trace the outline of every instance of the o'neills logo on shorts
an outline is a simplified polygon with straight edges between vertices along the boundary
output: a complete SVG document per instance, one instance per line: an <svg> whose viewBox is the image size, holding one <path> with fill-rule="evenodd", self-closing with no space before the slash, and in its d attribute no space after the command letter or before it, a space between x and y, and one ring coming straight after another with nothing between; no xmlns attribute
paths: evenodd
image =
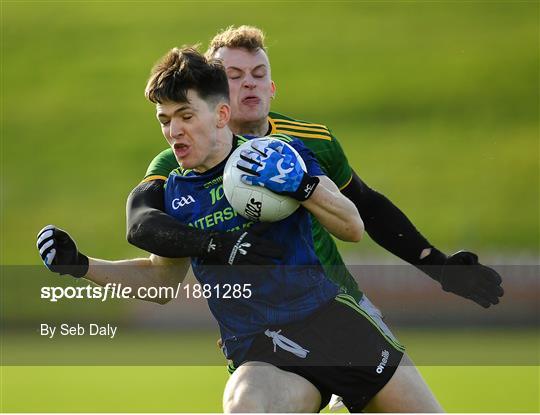
<svg viewBox="0 0 540 415"><path fill-rule="evenodd" d="M388 361L390 353L386 350L383 350L381 354L382 358L381 362L379 364L376 369L376 373L381 374L383 371Z"/></svg>

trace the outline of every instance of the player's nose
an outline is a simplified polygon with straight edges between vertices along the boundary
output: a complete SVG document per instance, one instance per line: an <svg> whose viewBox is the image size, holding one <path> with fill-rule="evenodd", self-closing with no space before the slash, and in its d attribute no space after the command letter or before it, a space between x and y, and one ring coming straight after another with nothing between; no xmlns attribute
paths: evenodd
<svg viewBox="0 0 540 415"><path fill-rule="evenodd" d="M244 79L243 87L250 89L251 89L255 88L256 84L255 80L254 78L250 76L246 76Z"/></svg>
<svg viewBox="0 0 540 415"><path fill-rule="evenodd" d="M171 120L170 125L170 134L171 138L179 138L183 136L184 134L184 128L181 122Z"/></svg>

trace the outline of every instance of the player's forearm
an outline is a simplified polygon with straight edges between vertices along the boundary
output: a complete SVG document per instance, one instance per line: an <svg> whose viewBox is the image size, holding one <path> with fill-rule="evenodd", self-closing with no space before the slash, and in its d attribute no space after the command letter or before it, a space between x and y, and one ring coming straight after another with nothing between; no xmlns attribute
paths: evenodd
<svg viewBox="0 0 540 415"><path fill-rule="evenodd" d="M301 204L312 213L323 226L333 235L342 240L352 242L358 242L362 237L364 229L363 222L357 209L351 201L342 195L329 178L322 176L319 184L310 198Z"/></svg>
<svg viewBox="0 0 540 415"><path fill-rule="evenodd" d="M133 288L137 288L147 283L153 279L150 258L140 258L128 260L111 261L94 258L89 258L89 266L88 271L84 278L89 280L99 285L104 286L109 283L120 283Z"/></svg>
<svg viewBox="0 0 540 415"><path fill-rule="evenodd" d="M211 236L209 232L190 227L178 221L164 212L163 180L155 180L155 181L138 185L129 195L126 207L127 219L127 238L128 242L146 251L162 257L177 258L199 256L203 253L203 247L207 246L206 240Z"/></svg>
<svg viewBox="0 0 540 415"><path fill-rule="evenodd" d="M386 197L382 194L372 189L366 184L353 172L353 179L342 192L346 196L354 203L364 221L366 231L374 241L387 250L402 259L416 266L420 266L427 261L433 266L438 265L443 266L446 256L431 245L429 241L419 232L405 214Z"/></svg>
<svg viewBox="0 0 540 415"><path fill-rule="evenodd" d="M110 283L120 284L125 287L131 287L135 296L141 286L147 289L151 287L157 288L162 287L172 287L183 281L189 267L188 260L167 264L160 258L153 255L149 258L140 258L127 260L111 261L93 258L89 258L89 266L88 271L84 278L101 286L105 286ZM167 299L159 298L137 297L143 300L161 303L165 303Z"/></svg>

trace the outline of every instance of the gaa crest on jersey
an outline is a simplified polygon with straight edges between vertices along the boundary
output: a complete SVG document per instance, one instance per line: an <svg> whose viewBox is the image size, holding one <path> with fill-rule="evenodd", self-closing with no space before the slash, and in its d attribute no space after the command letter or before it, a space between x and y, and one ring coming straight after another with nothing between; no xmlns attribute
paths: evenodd
<svg viewBox="0 0 540 415"><path fill-rule="evenodd" d="M179 197L173 199L171 203L171 206L173 210L177 210L183 207L195 202L195 200L193 196L189 195L185 196Z"/></svg>

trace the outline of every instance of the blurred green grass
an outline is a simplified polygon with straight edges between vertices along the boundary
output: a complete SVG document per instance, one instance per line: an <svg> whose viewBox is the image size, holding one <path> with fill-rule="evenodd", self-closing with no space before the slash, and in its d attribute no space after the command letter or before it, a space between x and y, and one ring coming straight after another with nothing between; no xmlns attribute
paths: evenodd
<svg viewBox="0 0 540 415"><path fill-rule="evenodd" d="M3 366L1 375L2 412L220 412L223 387L228 378L225 366L9 366ZM466 360L456 360L452 367L452 359L421 365L419 369L447 412L539 412L538 333L532 330L482 330L476 333L447 330L419 330L403 329L397 334L414 360L438 353L468 354L479 357L491 352L490 365L465 365ZM177 336L179 346L178 353L188 354L208 349L209 339L215 340L215 333L192 335L185 333ZM495 365L495 356L506 356L510 352L517 356L528 355L530 360L524 360L514 366ZM102 353L101 348L90 347L88 342L86 347L60 347L63 352L72 355L89 355ZM156 353L162 353L161 343L172 340L155 335ZM12 347L4 348L5 353L13 352ZM122 342L133 342L133 339L118 339ZM24 343L24 336L19 339Z"/></svg>
<svg viewBox="0 0 540 415"><path fill-rule="evenodd" d="M255 24L266 30L278 95L273 108L300 118L327 123L339 137L355 169L372 186L389 196L437 246L451 251L461 247L508 253L527 252L535 254L538 248L538 2L319 2L307 7L305 3L258 2L246 7L242 3L190 2L91 2L3 1L2 8L2 231L1 264L31 264L40 262L33 245L36 232L47 223L56 223L73 233L82 249L94 255L110 258L142 254L125 243L124 203L129 190L138 183L152 157L165 147L151 107L141 94L151 65L171 46L207 41L217 30L231 24ZM364 243L359 252L372 254L376 248Z"/></svg>
<svg viewBox="0 0 540 415"><path fill-rule="evenodd" d="M224 367L91 367L3 367L4 387L3 412L159 412L215 413L222 411L221 400L224 385L228 377ZM540 409L538 402L538 368L531 366L483 366L479 367L471 366L431 366L418 368L445 410L452 413L537 413Z"/></svg>

